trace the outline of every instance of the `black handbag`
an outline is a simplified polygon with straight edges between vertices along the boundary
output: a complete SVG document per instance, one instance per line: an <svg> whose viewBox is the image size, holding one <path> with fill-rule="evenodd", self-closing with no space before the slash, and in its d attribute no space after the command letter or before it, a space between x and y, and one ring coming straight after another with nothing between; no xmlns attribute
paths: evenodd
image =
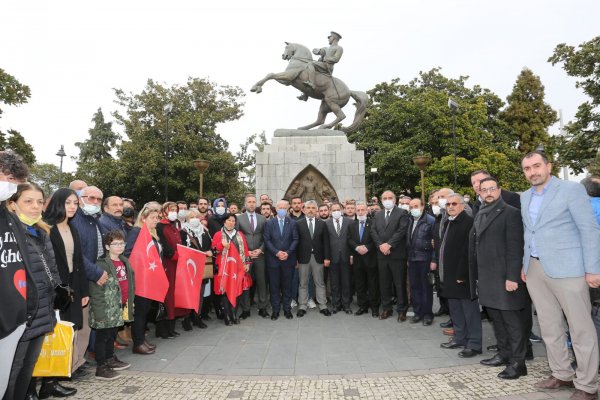
<svg viewBox="0 0 600 400"><path fill-rule="evenodd" d="M45 270L55 291L54 304L53 303L54 308L62 312L65 312L74 300L74 291L69 285L57 284L53 277L42 252L40 252L39 255L42 262Z"/></svg>
<svg viewBox="0 0 600 400"><path fill-rule="evenodd" d="M157 311L155 319L155 322L159 322L165 320L167 316L166 311L166 307L165 309L164 303L158 303L157 307Z"/></svg>

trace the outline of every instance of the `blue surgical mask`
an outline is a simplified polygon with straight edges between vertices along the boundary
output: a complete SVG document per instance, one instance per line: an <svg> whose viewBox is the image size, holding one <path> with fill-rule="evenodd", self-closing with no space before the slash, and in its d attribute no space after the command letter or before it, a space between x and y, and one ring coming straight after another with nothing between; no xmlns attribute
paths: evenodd
<svg viewBox="0 0 600 400"><path fill-rule="evenodd" d="M287 215L287 210L283 209L278 209L277 212L278 217L281 218L285 218Z"/></svg>

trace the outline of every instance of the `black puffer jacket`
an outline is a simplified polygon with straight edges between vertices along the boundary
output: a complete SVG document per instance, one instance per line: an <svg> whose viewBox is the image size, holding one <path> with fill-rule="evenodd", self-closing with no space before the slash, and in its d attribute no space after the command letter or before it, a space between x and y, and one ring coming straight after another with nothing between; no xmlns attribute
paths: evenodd
<svg viewBox="0 0 600 400"><path fill-rule="evenodd" d="M35 315L22 336L20 341L27 341L53 331L56 321L55 312L53 308L54 298L54 288L51 283L44 266L42 259L43 256L56 284L60 284L61 280L56 266L53 248L49 236L43 231L39 229L35 229L35 235L31 230L32 228L24 225L25 231L25 237L30 263L30 270L33 282L37 289L39 299Z"/></svg>

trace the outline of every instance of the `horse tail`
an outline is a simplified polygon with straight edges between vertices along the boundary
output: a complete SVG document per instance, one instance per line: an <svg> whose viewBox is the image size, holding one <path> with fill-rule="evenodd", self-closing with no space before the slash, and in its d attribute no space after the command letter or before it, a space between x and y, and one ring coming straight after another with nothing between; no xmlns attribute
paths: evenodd
<svg viewBox="0 0 600 400"><path fill-rule="evenodd" d="M368 100L368 96L365 92L359 91L351 91L351 97L357 102L355 103L356 107L355 117L352 124L346 127L342 127L341 130L346 133L351 133L357 130L359 126L362 122L366 114L367 110Z"/></svg>

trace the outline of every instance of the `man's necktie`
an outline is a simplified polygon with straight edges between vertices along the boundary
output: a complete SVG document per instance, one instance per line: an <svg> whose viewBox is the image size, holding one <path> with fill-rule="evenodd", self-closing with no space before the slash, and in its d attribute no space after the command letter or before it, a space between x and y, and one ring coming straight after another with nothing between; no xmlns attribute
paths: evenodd
<svg viewBox="0 0 600 400"><path fill-rule="evenodd" d="M250 220L251 232L254 233L254 229L255 229L254 225L254 221L253 214L250 214Z"/></svg>
<svg viewBox="0 0 600 400"><path fill-rule="evenodd" d="M282 219L279 219L279 226L281 235L283 234L284 222Z"/></svg>
<svg viewBox="0 0 600 400"><path fill-rule="evenodd" d="M385 220L385 225L387 226L389 221L390 211L388 211L390 210L386 211Z"/></svg>
<svg viewBox="0 0 600 400"><path fill-rule="evenodd" d="M340 221L338 218L336 221L336 232L338 236L340 235L340 231L341 229L340 225Z"/></svg>
<svg viewBox="0 0 600 400"><path fill-rule="evenodd" d="M308 225L311 238L313 238L314 232L314 230L313 221L311 217L309 220L309 225Z"/></svg>
<svg viewBox="0 0 600 400"><path fill-rule="evenodd" d="M359 237L360 241L362 241L364 230L364 221L362 221L360 222Z"/></svg>

